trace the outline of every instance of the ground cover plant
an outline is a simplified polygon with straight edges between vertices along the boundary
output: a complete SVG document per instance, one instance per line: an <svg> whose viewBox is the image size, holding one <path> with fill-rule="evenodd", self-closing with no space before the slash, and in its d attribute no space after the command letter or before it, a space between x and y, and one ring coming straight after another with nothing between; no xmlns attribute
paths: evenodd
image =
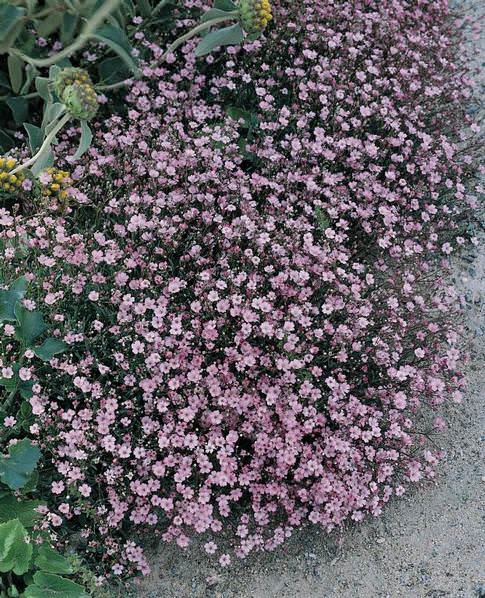
<svg viewBox="0 0 485 598"><path fill-rule="evenodd" d="M40 485L47 506L43 521L62 545L77 531L77 551L95 564L102 579L124 578L149 571L142 538L146 533L185 548L196 534L205 537L205 548L223 567L255 550L274 549L307 520L330 531L348 520L379 514L390 497L404 494L407 484L432 478L441 453L434 434L445 426L445 405L462 402L463 358L455 292L446 280L449 256L474 237L467 222L479 199L476 152L481 142L473 109L473 81L465 68L460 21L449 16L446 2L356 1L294 2L273 2L274 19L261 38L199 58L200 38L195 37L160 61L178 34L195 25L210 6L186 1L177 14L176 31L156 36L140 27L136 35L142 76L116 91L126 104L123 114L92 120L92 145L74 165L68 161L77 149L78 126L59 132L55 168L40 175L40 188L28 177L16 184L15 197L1 212L1 267L7 289L21 274L30 285L22 309L40 309L63 350L39 370L29 355L24 367L33 383L27 436L42 450ZM232 539L232 550L220 550L218 536Z"/></svg>

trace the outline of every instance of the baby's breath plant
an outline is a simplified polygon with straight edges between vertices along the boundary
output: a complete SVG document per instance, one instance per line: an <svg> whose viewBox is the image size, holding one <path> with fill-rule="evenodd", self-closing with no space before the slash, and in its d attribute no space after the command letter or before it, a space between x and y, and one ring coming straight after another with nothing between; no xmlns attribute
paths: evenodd
<svg viewBox="0 0 485 598"><path fill-rule="evenodd" d="M463 227L483 191L477 180L480 123L464 109L473 99L473 84L462 73L461 32L442 3L365 0L321 4L312 0L274 2L275 28L264 3L236 3L220 0L197 20L177 19L175 32L158 43L140 28L137 32L143 75L122 83L125 112L91 124L94 132L90 148L71 169L78 133L74 126L60 130L55 148L56 168L72 172L69 213L0 211L0 267L12 280L22 272L33 283L28 307L41 310L66 349L32 372L36 383L28 402L28 431L44 453L39 483L48 504L42 523L66 546L75 531L76 547L106 584L149 572L146 541L172 542L185 549L196 536L221 567L255 552L278 549L299 526L311 523L326 533L381 513L390 499L433 479L442 455L438 442L450 407L463 401L463 341L455 290L449 285L450 255L476 240ZM39 177L50 191L55 175L48 173ZM228 45L226 53L208 55L220 45Z"/></svg>

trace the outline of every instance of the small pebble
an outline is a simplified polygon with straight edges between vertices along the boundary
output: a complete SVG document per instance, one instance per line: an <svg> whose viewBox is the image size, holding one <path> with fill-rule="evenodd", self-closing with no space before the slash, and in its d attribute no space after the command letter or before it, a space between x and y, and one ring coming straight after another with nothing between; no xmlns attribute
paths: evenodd
<svg viewBox="0 0 485 598"><path fill-rule="evenodd" d="M479 598L485 598L485 585L478 585L476 586L475 587L475 591L476 591Z"/></svg>

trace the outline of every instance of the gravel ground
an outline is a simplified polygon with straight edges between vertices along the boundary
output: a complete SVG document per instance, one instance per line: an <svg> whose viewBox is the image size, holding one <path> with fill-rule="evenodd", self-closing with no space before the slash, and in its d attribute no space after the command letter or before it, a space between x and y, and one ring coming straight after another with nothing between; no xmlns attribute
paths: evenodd
<svg viewBox="0 0 485 598"><path fill-rule="evenodd" d="M344 535L344 545L339 549L336 536L319 533L314 527L297 532L284 549L270 554L254 556L224 572L214 570L211 562L198 545L184 552L177 548L162 546L152 560L153 570L140 587L139 598L399 598L470 598L485 597L485 236L475 252L463 256L456 264L456 283L466 298L465 315L472 340L472 360L468 370L469 385L466 403L450 415L448 431L444 440L447 456L439 471L438 480L423 489L412 489L407 496L391 502L380 517L349 526ZM485 67L485 38L482 36L480 63ZM481 94L485 92L485 78L482 73ZM215 582L210 586L205 579L212 576ZM485 13L483 5L479 10Z"/></svg>

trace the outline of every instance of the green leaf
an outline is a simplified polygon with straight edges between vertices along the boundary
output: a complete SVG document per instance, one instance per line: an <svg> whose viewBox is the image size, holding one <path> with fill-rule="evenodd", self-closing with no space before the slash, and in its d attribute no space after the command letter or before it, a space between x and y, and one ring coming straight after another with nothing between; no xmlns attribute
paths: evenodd
<svg viewBox="0 0 485 598"><path fill-rule="evenodd" d="M62 12L59 11L55 11L42 20L36 22L36 30L38 35L42 37L48 37L54 32L60 28L62 20Z"/></svg>
<svg viewBox="0 0 485 598"><path fill-rule="evenodd" d="M239 24L233 24L235 25L214 31L213 31L206 35L202 41L200 42L195 51L195 55L200 57L209 54L211 51L220 46L235 45L240 44L244 38L243 31Z"/></svg>
<svg viewBox="0 0 485 598"><path fill-rule="evenodd" d="M28 481L27 480L26 484L21 488L22 494L27 494L36 490L39 479L39 474L37 470L34 470ZM23 429L29 432L29 429L32 422L24 421L23 420L22 425Z"/></svg>
<svg viewBox="0 0 485 598"><path fill-rule="evenodd" d="M0 525L0 572L7 572L12 571L17 575L22 575L28 571L33 549L32 544L26 541L28 535L26 530L18 519L14 519Z"/></svg>
<svg viewBox="0 0 485 598"><path fill-rule="evenodd" d="M200 20L201 23L204 23L213 19L227 15L227 11L216 8L212 8L203 14Z"/></svg>
<svg viewBox="0 0 485 598"><path fill-rule="evenodd" d="M49 168L53 165L54 161L54 156L52 150L47 150L49 151L44 151L42 155L37 159L35 163L30 169L34 176L38 176L41 172Z"/></svg>
<svg viewBox="0 0 485 598"><path fill-rule="evenodd" d="M0 149L2 153L5 153L12 148L15 144L14 140L4 131L0 128Z"/></svg>
<svg viewBox="0 0 485 598"><path fill-rule="evenodd" d="M8 379L6 378L0 378L0 386L4 386L7 392L13 392L14 390L18 388L18 381L17 377L13 377Z"/></svg>
<svg viewBox="0 0 485 598"><path fill-rule="evenodd" d="M24 123L24 127L28 133L30 150L33 156L41 146L43 142L44 138L44 134L41 128L38 127L29 123Z"/></svg>
<svg viewBox="0 0 485 598"><path fill-rule="evenodd" d="M120 28L112 26L104 26L96 31L91 37L107 45L124 60L131 71L138 74L139 70L135 61L131 53L131 48L128 39L124 33Z"/></svg>
<svg viewBox="0 0 485 598"><path fill-rule="evenodd" d="M15 338L23 343L27 346L30 346L32 342L44 332L47 328L44 321L42 313L35 311L30 311L24 306L18 303L17 303L14 309L15 316L19 325L16 327Z"/></svg>
<svg viewBox="0 0 485 598"><path fill-rule="evenodd" d="M35 80L35 87L41 98L47 103L50 99L50 93L48 88L50 80L49 78L37 76Z"/></svg>
<svg viewBox="0 0 485 598"><path fill-rule="evenodd" d="M17 500L13 494L10 493L0 498L0 523L14 519L18 519L25 528L32 528L41 517L41 514L36 511L37 508L46 504L45 502L36 500Z"/></svg>
<svg viewBox="0 0 485 598"><path fill-rule="evenodd" d="M17 125L21 125L27 120L28 114L28 101L21 97L11 97L6 100L6 102L12 113L14 120Z"/></svg>
<svg viewBox="0 0 485 598"><path fill-rule="evenodd" d="M214 4L214 8L219 9L223 11L233 11L237 10L237 5L232 2L232 0L215 0Z"/></svg>
<svg viewBox="0 0 485 598"><path fill-rule="evenodd" d="M23 275L14 280L14 281L10 286L10 290L14 290L19 292L22 293L22 297L24 295L27 289L27 281L24 275Z"/></svg>
<svg viewBox="0 0 485 598"><path fill-rule="evenodd" d="M67 158L68 162L72 163L79 159L87 150L90 147L92 139L92 133L88 125L86 120L81 120L81 136L78 147L74 155Z"/></svg>
<svg viewBox="0 0 485 598"><path fill-rule="evenodd" d="M45 116L45 125L43 122L43 127L41 127L45 129L47 135L53 127L57 124L57 120L60 115L66 110L65 105L59 102L55 102L49 106Z"/></svg>
<svg viewBox="0 0 485 598"><path fill-rule="evenodd" d="M120 57L111 57L104 60L97 66L100 81L104 84L111 84L120 82L130 77L130 72L125 63Z"/></svg>
<svg viewBox="0 0 485 598"><path fill-rule="evenodd" d="M140 10L140 14L144 17L150 17L152 12L152 7L149 1L150 0L137 0L137 6Z"/></svg>
<svg viewBox="0 0 485 598"><path fill-rule="evenodd" d="M49 79L53 81L60 72L62 69L57 65L52 65L49 69Z"/></svg>
<svg viewBox="0 0 485 598"><path fill-rule="evenodd" d="M34 576L34 584L27 587L23 593L24 598L91 598L86 594L81 586L70 580L56 575L39 571Z"/></svg>
<svg viewBox="0 0 485 598"><path fill-rule="evenodd" d="M23 399L30 399L33 395L34 394L32 390L34 383L35 382L31 379L32 380L22 381L24 380L19 380L19 391Z"/></svg>
<svg viewBox="0 0 485 598"><path fill-rule="evenodd" d="M10 290L0 290L0 321L16 321L15 310L15 306L22 297L24 293L20 290L8 289Z"/></svg>
<svg viewBox="0 0 485 598"><path fill-rule="evenodd" d="M49 361L57 354L62 353L66 349L67 345L59 339L51 338L47 338L41 345L33 348L33 350L37 357L44 361Z"/></svg>
<svg viewBox="0 0 485 598"><path fill-rule="evenodd" d="M18 56L14 55L9 55L7 60L9 76L10 77L11 87L14 93L18 94L22 86L24 71L24 64L22 60Z"/></svg>
<svg viewBox="0 0 485 598"><path fill-rule="evenodd" d="M20 24L20 21L26 12L24 8L17 7L8 2L2 2L0 5L0 40L4 40L12 31L15 28Z"/></svg>
<svg viewBox="0 0 485 598"><path fill-rule="evenodd" d="M70 563L67 559L52 548L44 544L42 544L39 548L34 562L37 567L43 571L50 573L69 575L73 573L73 569Z"/></svg>
<svg viewBox="0 0 485 598"><path fill-rule="evenodd" d="M31 65L27 65L25 71L25 80L22 87L20 91L20 95L27 94L30 90L32 83L39 73L39 72L35 67Z"/></svg>
<svg viewBox="0 0 485 598"><path fill-rule="evenodd" d="M237 106L230 106L226 109L226 113L233 119L237 121L243 118L245 127L250 128L254 127L258 125L258 120L257 115Z"/></svg>
<svg viewBox="0 0 485 598"><path fill-rule="evenodd" d="M79 22L79 15L65 12L62 17L61 30L60 37L62 42L64 46L68 45L72 40L77 27Z"/></svg>
<svg viewBox="0 0 485 598"><path fill-rule="evenodd" d="M0 480L12 490L17 490L23 487L27 483L35 468L40 457L40 451L38 447L32 445L30 439L22 439L15 444L10 446L7 457L0 458Z"/></svg>

